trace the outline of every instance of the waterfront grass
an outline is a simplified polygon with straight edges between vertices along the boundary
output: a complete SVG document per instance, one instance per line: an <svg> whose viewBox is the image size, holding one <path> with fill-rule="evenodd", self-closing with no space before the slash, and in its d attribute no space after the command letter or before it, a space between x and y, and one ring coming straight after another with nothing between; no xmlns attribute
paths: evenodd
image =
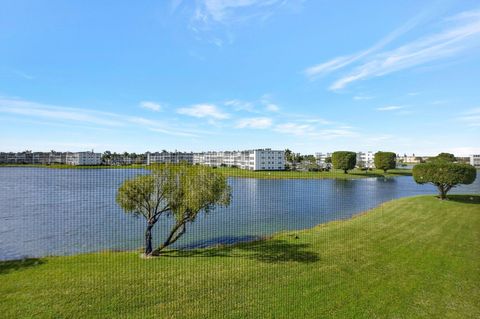
<svg viewBox="0 0 480 319"><path fill-rule="evenodd" d="M3 318L111 318L119 316L129 318L438 318L480 318L480 195L463 196L451 195L449 201L440 201L432 195L400 199L386 203L370 211L348 220L332 222L306 230L280 233L261 241L230 246L184 251L171 251L158 258L141 259L138 252L106 252L63 257L52 257L0 263L0 313Z"/></svg>
<svg viewBox="0 0 480 319"><path fill-rule="evenodd" d="M228 177L248 178L269 179L354 179L378 177L385 177L408 176L412 175L411 169L393 169L385 173L381 170L373 169L375 170L363 171L358 169L350 170L348 174L344 174L343 170L334 170L318 172L298 171L254 171L237 168L227 167L218 167L217 170ZM148 166L141 164L123 165L111 166L105 165L85 166L63 165L58 164L46 165L27 164L23 165L13 164L0 164L0 167L28 167L39 168L62 169L147 169L155 167L157 165Z"/></svg>
<svg viewBox="0 0 480 319"><path fill-rule="evenodd" d="M381 170L376 169L368 171L363 171L358 169L350 170L348 174L344 174L343 170L334 170L317 172L301 171L256 171L225 167L220 167L216 169L226 176L231 177L249 178L270 179L357 179L361 178L384 177L411 176L412 172L410 169L397 169L389 170L386 174Z"/></svg>

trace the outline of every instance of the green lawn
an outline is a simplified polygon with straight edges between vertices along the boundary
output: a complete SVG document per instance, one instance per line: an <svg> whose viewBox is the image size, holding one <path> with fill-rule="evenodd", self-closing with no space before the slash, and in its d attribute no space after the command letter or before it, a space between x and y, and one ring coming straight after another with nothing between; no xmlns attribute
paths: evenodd
<svg viewBox="0 0 480 319"><path fill-rule="evenodd" d="M408 169L399 169L389 170L386 175L382 170L363 171L356 169L349 171L347 175L341 170L332 170L328 172L313 172L291 171L253 171L234 168L221 167L216 169L229 177L253 178L268 179L352 179L372 177L381 177L410 176L412 175L412 171Z"/></svg>
<svg viewBox="0 0 480 319"><path fill-rule="evenodd" d="M450 201L440 201L432 196L406 198L386 203L366 213L345 221L333 222L302 231L281 233L263 241L208 249L169 253L165 256L144 260L135 252L109 252L63 257L53 257L15 262L0 263L0 313L2 318L112 318L121 314L125 318L373 318L480 318L480 196L452 196Z"/></svg>
<svg viewBox="0 0 480 319"><path fill-rule="evenodd" d="M350 171L347 175L341 170L333 170L329 172L313 172L291 171L253 171L236 168L222 167L218 167L217 170L228 177L252 178L267 179L353 179L373 177L385 177L408 176L412 176L412 171L409 169L397 169L389 170L386 175L382 170L363 171L356 169ZM0 164L0 167L32 167L58 169L125 169L144 168L146 169L154 167L156 165L148 166L137 164L130 165L108 166L99 165L95 166L52 165L26 165Z"/></svg>

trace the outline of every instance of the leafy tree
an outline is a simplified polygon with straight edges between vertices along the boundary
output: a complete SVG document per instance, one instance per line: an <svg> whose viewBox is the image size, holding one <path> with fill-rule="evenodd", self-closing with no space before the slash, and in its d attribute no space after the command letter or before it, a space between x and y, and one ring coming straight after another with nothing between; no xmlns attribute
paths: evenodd
<svg viewBox="0 0 480 319"><path fill-rule="evenodd" d="M474 182L476 178L476 170L473 166L466 164L436 161L438 162L433 162L415 165L412 172L415 182L419 184L430 183L436 186L439 191L439 198L443 200L447 198L447 193L454 187L460 184L470 184Z"/></svg>
<svg viewBox="0 0 480 319"><path fill-rule="evenodd" d="M331 164L332 162L332 157L326 157L325 160L326 165L327 164Z"/></svg>
<svg viewBox="0 0 480 319"><path fill-rule="evenodd" d="M392 169L396 168L396 154L392 152L382 152L380 151L374 154L374 162L375 166L377 169L381 169L386 173L388 169Z"/></svg>
<svg viewBox="0 0 480 319"><path fill-rule="evenodd" d="M345 151L337 151L332 154L332 162L335 169L341 169L343 170L345 174L347 174L349 170L354 168L356 164L356 154L355 152Z"/></svg>
<svg viewBox="0 0 480 319"><path fill-rule="evenodd" d="M145 234L145 255L158 255L165 248L177 241L186 231L187 224L193 222L200 212L208 213L216 206L228 206L230 202L231 192L225 177L207 166L167 165L161 165L154 169L150 175L138 176L123 183L118 190L116 200L119 205L125 212L144 217L147 222ZM174 223L167 237L161 246L154 251L152 245L152 229L162 215L173 219Z"/></svg>
<svg viewBox="0 0 480 319"><path fill-rule="evenodd" d="M292 163L294 160L294 154L290 149L286 149L285 152L285 160L288 162Z"/></svg>
<svg viewBox="0 0 480 319"><path fill-rule="evenodd" d="M305 157L304 155L304 160L312 163L316 163L316 159L314 155L306 155Z"/></svg>
<svg viewBox="0 0 480 319"><path fill-rule="evenodd" d="M436 156L437 157L433 157L428 161L431 162L439 162L437 161L446 162L455 162L456 160L454 154L448 153L441 153Z"/></svg>

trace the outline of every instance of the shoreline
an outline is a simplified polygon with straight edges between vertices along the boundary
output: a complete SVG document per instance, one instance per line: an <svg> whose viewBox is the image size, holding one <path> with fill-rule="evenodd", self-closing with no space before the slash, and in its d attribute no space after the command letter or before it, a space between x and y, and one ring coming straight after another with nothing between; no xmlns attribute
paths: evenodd
<svg viewBox="0 0 480 319"><path fill-rule="evenodd" d="M282 230L266 235L251 235L243 236L237 240L233 237L228 237L225 243L220 242L214 243L215 239L200 241L198 243L186 244L177 249L173 248L165 251L166 254L178 253L185 252L183 253L226 248L234 248L239 245L247 245L266 241L281 236L296 236L299 234L317 229L324 228L335 224L339 225L368 215L372 212L392 203L408 200L412 200L420 198L436 198L436 194L430 194L426 195L419 195L403 197L386 201L372 208L354 214L349 217L332 220L317 224L311 227L291 230ZM50 258L69 258L79 256L97 254L133 253L142 253L143 247L139 247L135 249L105 249L89 252L83 252L74 254L60 255L47 255L39 257L31 256L27 256L20 258L0 260L0 266L4 263L24 260ZM480 195L474 194L450 194L449 198L460 198L469 197L474 198L474 204L480 204ZM209 241L213 243L204 246L201 244ZM163 256L152 256L152 258L158 258ZM250 240L245 238L250 236Z"/></svg>
<svg viewBox="0 0 480 319"><path fill-rule="evenodd" d="M389 178L401 176L412 176L412 169L397 168L387 171L386 174L381 170L363 171L357 169L351 170L348 174L344 174L342 170L335 170L319 172L297 171L251 171L238 168L220 167L215 169L226 177L245 178L270 179L274 180L279 179L325 179L348 180L371 178ZM96 169L94 170L103 169L109 170L116 169L140 169L149 170L152 166L140 164L129 165L109 166L105 165L87 166L57 165L25 164L0 164L0 168L32 168L55 169L63 170L70 169L79 170Z"/></svg>

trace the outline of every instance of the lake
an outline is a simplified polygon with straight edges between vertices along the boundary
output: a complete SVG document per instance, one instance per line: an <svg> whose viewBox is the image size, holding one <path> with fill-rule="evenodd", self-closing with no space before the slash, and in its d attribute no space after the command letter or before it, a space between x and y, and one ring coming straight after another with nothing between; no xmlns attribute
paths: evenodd
<svg viewBox="0 0 480 319"><path fill-rule="evenodd" d="M0 170L0 260L53 255L66 255L105 250L122 250L135 249L143 246L144 220L124 213L115 203L116 190L124 180L148 172L141 169L63 169L4 167ZM320 223L347 218L392 199L421 194L433 194L437 191L432 185L417 185L411 177L375 178L348 180L277 180L233 178L228 179L234 193L229 208L218 208L206 216L201 216L193 225L189 225L187 234L176 243L177 247L201 247L217 243L229 243L250 239L280 231L308 228ZM480 177L474 184L455 188L451 193L480 193ZM154 228L154 237L158 244L165 234L165 229L169 224L169 220L160 220Z"/></svg>

